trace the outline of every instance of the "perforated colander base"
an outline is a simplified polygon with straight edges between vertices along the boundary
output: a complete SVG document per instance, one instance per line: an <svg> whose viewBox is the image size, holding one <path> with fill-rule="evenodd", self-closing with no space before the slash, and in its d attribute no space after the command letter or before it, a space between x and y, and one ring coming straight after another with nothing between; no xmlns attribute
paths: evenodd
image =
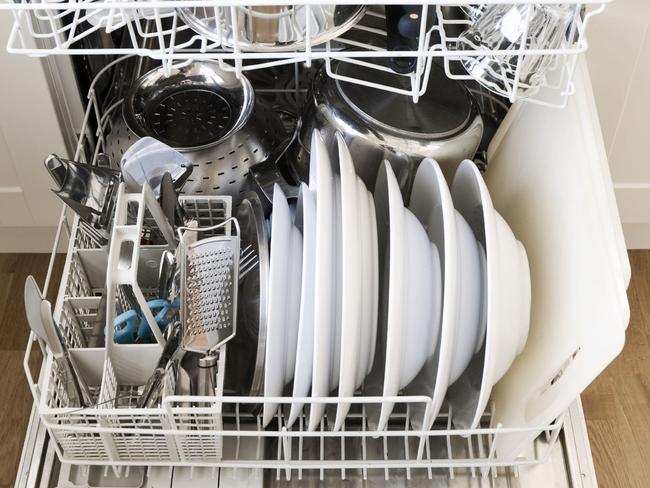
<svg viewBox="0 0 650 488"><path fill-rule="evenodd" d="M173 147L186 148L196 147L216 142L227 134L233 126L235 116L230 102L220 94L204 89L183 89L170 94L162 99L149 110L146 122L157 139Z"/></svg>

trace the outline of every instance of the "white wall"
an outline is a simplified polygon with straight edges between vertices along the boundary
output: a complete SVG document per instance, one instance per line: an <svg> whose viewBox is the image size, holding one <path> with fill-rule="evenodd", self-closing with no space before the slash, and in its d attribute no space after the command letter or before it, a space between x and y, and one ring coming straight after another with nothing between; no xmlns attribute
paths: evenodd
<svg viewBox="0 0 650 488"><path fill-rule="evenodd" d="M49 190L53 182L43 167L43 160L52 151L66 157L66 149L42 64L40 59L8 54L3 47L11 25L12 16L5 13L0 13L0 65L2 69L0 82L0 252L50 252L61 206L60 200Z"/></svg>
<svg viewBox="0 0 650 488"><path fill-rule="evenodd" d="M650 248L650 28L650 2L646 0L616 0L608 5L604 13L593 18L587 34L590 46L587 56L594 91L620 212L628 248Z"/></svg>

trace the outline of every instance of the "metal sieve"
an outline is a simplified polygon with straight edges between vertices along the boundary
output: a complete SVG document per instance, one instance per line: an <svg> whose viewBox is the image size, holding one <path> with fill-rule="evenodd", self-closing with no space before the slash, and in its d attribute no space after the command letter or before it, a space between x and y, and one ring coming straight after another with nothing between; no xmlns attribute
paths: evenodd
<svg viewBox="0 0 650 488"><path fill-rule="evenodd" d="M106 151L113 161L120 161L125 151L141 137L151 136L181 152L194 166L193 172L181 190L181 194L219 194L232 196L235 205L250 185L247 179L250 167L262 162L275 160L290 140L277 113L257 99L249 82L244 76L239 78L212 61L192 61L172 68L170 76L166 78L163 68L156 68L138 79L124 98L122 110L117 110L111 120L111 129L106 141Z"/></svg>

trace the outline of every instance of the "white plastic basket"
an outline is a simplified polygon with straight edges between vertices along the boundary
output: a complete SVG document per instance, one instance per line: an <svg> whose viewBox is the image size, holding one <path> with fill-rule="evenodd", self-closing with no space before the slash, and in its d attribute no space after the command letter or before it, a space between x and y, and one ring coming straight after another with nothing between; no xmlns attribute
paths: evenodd
<svg viewBox="0 0 650 488"><path fill-rule="evenodd" d="M41 419L47 427L62 460L84 464L174 463L217 462L222 458L222 437L214 434L200 435L196 431L223 429L218 405L203 415L188 414L170 415L164 408L136 409L138 396L152 371L160 351L159 344L140 344L90 348L85 346L98 312L99 296L106 286L115 285L106 269L111 255L110 249L76 247L85 243L83 226L75 219L58 302L62 305L55 311L57 321L74 347L70 351L97 400L96 407L88 409L70 408L66 390L61 383L56 364L50 355L46 354L45 371L41 385L35 383L27 367L28 378ZM180 203L201 226L222 222L231 216L231 197L213 196L181 197ZM137 253L140 263L158 262L165 245L140 246ZM226 347L218 351L217 392L223 391L223 374ZM135 266L132 273L137 276L144 295L149 296L148 272L139 272ZM118 294L114 315L124 311L124 299ZM120 193L118 206L127 204L128 194ZM28 366L32 345L30 340L25 361ZM191 396L183 402L198 405ZM178 435L169 435L169 429L180 431Z"/></svg>
<svg viewBox="0 0 650 488"><path fill-rule="evenodd" d="M230 0L224 3L211 0L67 0L58 2L49 0L21 0L17 2L0 3L0 9L12 10L14 21L7 45L9 52L41 56L55 54L137 54L161 60L167 68L190 59L218 59L223 67L239 74L246 71L300 63L310 64L317 59L325 59L329 76L344 80L332 70L332 61L354 63L369 68L367 75L344 79L350 82L403 94L417 101L427 88L431 66L434 59L442 59L446 73L450 78L467 80L473 78L459 66L460 57L503 56L514 52L489 49L457 49L458 29L470 25L469 21L446 17L442 6L471 5L474 1L455 1L423 2L421 17L426 20L429 6L435 4L435 21L422 24L417 48L413 51L390 51L385 48L386 31L382 24L383 13L375 1L339 0L337 4L355 4L368 6L365 19L377 21L368 23L362 20L345 33L330 41L318 44L316 34L305 33L304 48L287 52L245 51L236 43L232 46L223 42L218 32L210 36L192 30L181 20L177 9L185 7L208 7L213 16L210 20L217 25L227 22L236 23L236 17L242 10L258 5L274 5L270 0ZM525 44L514 53L518 58L517 65L522 65L527 56L545 56L561 75L548 78L561 80L558 84L542 80L532 94L527 92L524 99L552 106L563 106L575 89L573 78L577 55L587 50L586 31L590 17L603 10L607 0L569 0L563 3L573 6L573 17L564 42L560 46L532 47ZM101 31L111 33L121 29L127 33L122 47L83 47L78 42ZM502 77L503 87L498 91L512 102L523 97L525 92L520 69ZM382 60L396 57L416 57L418 62L415 71L404 76L393 73ZM487 4L518 4L531 5L556 2L546 0L481 0ZM373 70L388 71L396 82L376 83L373 79ZM298 0L288 6L309 8L318 4L317 0ZM359 41L359 32L371 34L378 42ZM394 4L410 4L409 0L395 0ZM528 32L531 8L524 28Z"/></svg>

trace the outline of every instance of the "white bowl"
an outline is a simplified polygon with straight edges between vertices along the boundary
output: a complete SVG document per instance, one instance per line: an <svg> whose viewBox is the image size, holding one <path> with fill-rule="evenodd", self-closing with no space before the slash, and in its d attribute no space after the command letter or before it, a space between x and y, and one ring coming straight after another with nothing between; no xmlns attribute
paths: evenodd
<svg viewBox="0 0 650 488"><path fill-rule="evenodd" d="M370 392L379 391L386 397L397 396L400 390L411 382L434 351L434 339L438 334L441 300L434 300L434 289L441 289L441 274L439 252L416 217L404 206L398 183L389 163L385 161L380 170L375 187L375 200L377 219L381 278L380 324L382 341L375 357L376 363L369 379ZM385 430L394 402L383 402L377 419L377 408L369 407L369 421L372 429Z"/></svg>
<svg viewBox="0 0 650 488"><path fill-rule="evenodd" d="M480 324L483 291L485 287L485 277L481 270L481 261L479 245L471 228L461 213L456 210L454 212L458 251L458 265L456 279L458 302L456 332L456 339L453 346L452 360L450 369L449 384L453 384L466 369L483 340L484 329Z"/></svg>
<svg viewBox="0 0 650 488"><path fill-rule="evenodd" d="M480 173L472 161L466 160L461 163L456 173L452 187L452 195L457 208L466 219L486 253L486 323L485 342L478 353L474 355L467 369L449 391L449 399L454 413L453 422L459 428L476 428L488 403L492 388L508 369L516 356L523 350L529 331L531 298L530 275L527 257L524 247L515 237L508 225L493 207L489 193Z"/></svg>
<svg viewBox="0 0 650 488"><path fill-rule="evenodd" d="M409 208L423 225L431 242L435 244L440 254L442 277L442 289L434 289L432 300L442 300L442 308L440 312L440 331L433 339L435 350L416 377L406 389L405 394L417 396L425 395L431 397L431 405L427 412L426 403L412 403L410 411L410 421L415 429L430 429L443 403L449 383L454 353L454 343L457 333L461 304L460 297L461 293L459 255L460 255L457 226L457 219L462 219L454 208L449 188L437 162L431 159L424 159L420 164L415 175L409 203ZM463 310L468 309L467 305L463 304Z"/></svg>

